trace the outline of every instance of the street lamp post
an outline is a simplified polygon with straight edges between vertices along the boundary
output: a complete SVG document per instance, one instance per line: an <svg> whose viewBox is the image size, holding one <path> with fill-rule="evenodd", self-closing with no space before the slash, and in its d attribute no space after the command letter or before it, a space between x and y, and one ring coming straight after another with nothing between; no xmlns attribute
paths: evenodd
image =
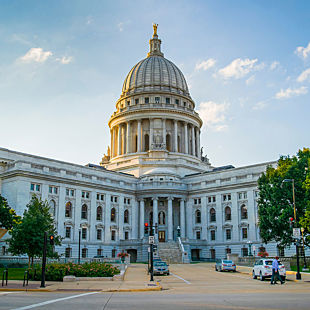
<svg viewBox="0 0 310 310"><path fill-rule="evenodd" d="M297 227L297 220L296 211L295 198L295 194L294 179L284 179L282 182L282 183L287 182L292 182L292 192L293 200L294 216L294 220L295 224L294 225L296 229ZM299 263L299 241L300 240L296 239L296 251L297 267L296 280L301 280L300 268Z"/></svg>

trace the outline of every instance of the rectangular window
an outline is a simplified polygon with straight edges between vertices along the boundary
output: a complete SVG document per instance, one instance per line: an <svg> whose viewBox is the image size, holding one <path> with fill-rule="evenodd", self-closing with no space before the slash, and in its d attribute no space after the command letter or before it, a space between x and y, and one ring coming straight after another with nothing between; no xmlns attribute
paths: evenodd
<svg viewBox="0 0 310 310"><path fill-rule="evenodd" d="M66 189L66 195L71 197L75 197L74 196L75 191L72 189Z"/></svg>
<svg viewBox="0 0 310 310"><path fill-rule="evenodd" d="M213 202L211 201L211 197L208 197L208 203L209 203Z"/></svg>
<svg viewBox="0 0 310 310"><path fill-rule="evenodd" d="M216 237L216 233L215 230L212 230L210 231L211 235L211 240L214 241L215 241Z"/></svg>
<svg viewBox="0 0 310 310"><path fill-rule="evenodd" d="M166 100L166 104L170 104L170 98L167 97Z"/></svg>
<svg viewBox="0 0 310 310"><path fill-rule="evenodd" d="M89 199L90 195L90 193L85 191L82 191L82 198L84 198Z"/></svg>
<svg viewBox="0 0 310 310"><path fill-rule="evenodd" d="M116 256L116 249L112 249L112 258L115 258Z"/></svg>
<svg viewBox="0 0 310 310"><path fill-rule="evenodd" d="M65 256L66 258L70 258L71 256L71 247L70 249L69 247L65 249Z"/></svg>
<svg viewBox="0 0 310 310"><path fill-rule="evenodd" d="M186 102L183 103L184 107L186 107Z"/></svg>
<svg viewBox="0 0 310 310"><path fill-rule="evenodd" d="M155 97L155 103L160 103L160 97Z"/></svg>
<svg viewBox="0 0 310 310"><path fill-rule="evenodd" d="M196 239L199 240L200 240L201 235L200 232L201 231L196 231Z"/></svg>
<svg viewBox="0 0 310 310"><path fill-rule="evenodd" d="M97 256L102 256L102 249L97 249Z"/></svg>
<svg viewBox="0 0 310 310"><path fill-rule="evenodd" d="M216 202L216 196L213 196L213 202Z"/></svg>
<svg viewBox="0 0 310 310"><path fill-rule="evenodd" d="M40 192L40 185L38 184L36 184L36 191L39 192Z"/></svg>
<svg viewBox="0 0 310 310"><path fill-rule="evenodd" d="M231 231L232 230L228 229L226 231L226 240L231 240Z"/></svg>
<svg viewBox="0 0 310 310"><path fill-rule="evenodd" d="M66 189L66 196L69 196L69 189Z"/></svg>
<svg viewBox="0 0 310 310"><path fill-rule="evenodd" d="M53 189L54 194L58 194L58 189L59 188L55 187Z"/></svg>
<svg viewBox="0 0 310 310"><path fill-rule="evenodd" d="M70 192L70 196L73 197L74 197L74 190L71 189Z"/></svg>
<svg viewBox="0 0 310 310"><path fill-rule="evenodd" d="M149 97L145 97L145 104L149 104Z"/></svg>
<svg viewBox="0 0 310 310"><path fill-rule="evenodd" d="M242 248L242 254L243 258L244 256L248 256L248 248Z"/></svg>
<svg viewBox="0 0 310 310"><path fill-rule="evenodd" d="M130 101L127 101L127 106L131 105L130 104Z"/></svg>
<svg viewBox="0 0 310 310"><path fill-rule="evenodd" d="M114 202L117 203L118 201L118 197L115 196L114 198Z"/></svg>
<svg viewBox="0 0 310 310"><path fill-rule="evenodd" d="M30 190L33 191L34 191L35 187L35 184L31 183Z"/></svg>
<svg viewBox="0 0 310 310"><path fill-rule="evenodd" d="M199 204L201 204L201 198L199 198L198 201Z"/></svg>
<svg viewBox="0 0 310 310"><path fill-rule="evenodd" d="M87 228L82 228L82 239L85 239L83 240L87 239Z"/></svg>
<svg viewBox="0 0 310 310"><path fill-rule="evenodd" d="M124 235L125 240L128 240L129 238L129 232L127 231L125 231L125 237Z"/></svg>
<svg viewBox="0 0 310 310"><path fill-rule="evenodd" d="M178 105L179 105L179 99L175 99L175 104Z"/></svg>
<svg viewBox="0 0 310 310"><path fill-rule="evenodd" d="M135 103L136 105L139 104L139 99L135 99Z"/></svg>
<svg viewBox="0 0 310 310"><path fill-rule="evenodd" d="M113 202L113 196L111 196L111 202Z"/></svg>
<svg viewBox="0 0 310 310"><path fill-rule="evenodd" d="M101 229L97 229L97 240L102 240L102 230Z"/></svg>
<svg viewBox="0 0 310 310"><path fill-rule="evenodd" d="M70 239L71 237L71 227L66 227L65 236L65 237Z"/></svg>
<svg viewBox="0 0 310 310"><path fill-rule="evenodd" d="M115 237L116 233L115 230L112 230L111 233L111 240L114 241L115 241Z"/></svg>
<svg viewBox="0 0 310 310"><path fill-rule="evenodd" d="M87 251L88 253L87 248L83 248L82 251L82 258L87 258Z"/></svg>
<svg viewBox="0 0 310 310"><path fill-rule="evenodd" d="M53 187L49 186L49 193L52 194L53 192Z"/></svg>
<svg viewBox="0 0 310 310"><path fill-rule="evenodd" d="M194 199L194 203L196 206L197 202L197 199Z"/></svg>
<svg viewBox="0 0 310 310"><path fill-rule="evenodd" d="M242 237L243 239L247 239L247 228L242 228Z"/></svg>

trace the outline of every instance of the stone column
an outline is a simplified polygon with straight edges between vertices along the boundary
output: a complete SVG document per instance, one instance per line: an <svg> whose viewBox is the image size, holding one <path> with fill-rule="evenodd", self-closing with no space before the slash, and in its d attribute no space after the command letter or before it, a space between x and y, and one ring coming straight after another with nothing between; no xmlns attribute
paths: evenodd
<svg viewBox="0 0 310 310"><path fill-rule="evenodd" d="M131 219L132 235L132 239L138 239L138 223L137 218L138 220L138 214L139 202L138 200L134 200L133 203L131 215Z"/></svg>
<svg viewBox="0 0 310 310"><path fill-rule="evenodd" d="M152 149L153 139L153 119L150 118L149 121L149 133L150 131L149 140L149 147L150 151Z"/></svg>
<svg viewBox="0 0 310 310"><path fill-rule="evenodd" d="M105 243L110 243L111 241L110 221L111 217L110 218L111 208L111 196L110 194L106 194L106 201L104 209L104 224L105 230L104 237Z"/></svg>
<svg viewBox="0 0 310 310"><path fill-rule="evenodd" d="M137 127L137 152L141 152L141 121L139 118L138 122Z"/></svg>
<svg viewBox="0 0 310 310"><path fill-rule="evenodd" d="M122 147L122 133L121 135L122 128L121 123L118 127L118 155L121 155L122 150L121 145Z"/></svg>
<svg viewBox="0 0 310 310"><path fill-rule="evenodd" d="M145 206L144 203L144 199L141 199L140 202L140 239L143 239L144 237L144 213L145 209L144 211Z"/></svg>
<svg viewBox="0 0 310 310"><path fill-rule="evenodd" d="M185 208L184 199L181 199L180 202L180 218L181 238L185 238Z"/></svg>
<svg viewBox="0 0 310 310"><path fill-rule="evenodd" d="M158 224L158 198L156 197L154 198L153 199L153 225L156 226L154 225ZM158 239L158 233L155 232L155 239Z"/></svg>
<svg viewBox="0 0 310 310"><path fill-rule="evenodd" d="M192 206L189 199L188 201L187 199L186 204L186 220L187 224L186 226L187 228L186 235L188 239L192 239L192 223L193 219L192 214Z"/></svg>
<svg viewBox="0 0 310 310"><path fill-rule="evenodd" d="M201 197L201 215L202 233L202 240L207 240L207 198L208 197L205 196Z"/></svg>
<svg viewBox="0 0 310 310"><path fill-rule="evenodd" d="M255 204L254 193L253 189L248 191L247 192L247 199L248 201L246 205L247 206L248 214L248 221L249 225L248 230L248 239L253 242L254 241L256 241L256 221L257 223L255 208Z"/></svg>
<svg viewBox="0 0 310 310"><path fill-rule="evenodd" d="M177 152L178 152L178 134L177 136L178 132L178 129L177 120L174 120L174 151Z"/></svg>
<svg viewBox="0 0 310 310"><path fill-rule="evenodd" d="M173 210L172 203L173 199L172 197L168 197L168 241L172 241L173 239Z"/></svg>
<svg viewBox="0 0 310 310"><path fill-rule="evenodd" d="M131 130L130 122L128 120L127 125L127 130L126 145L126 152L127 154L130 153L131 149L131 134L130 130Z"/></svg>
<svg viewBox="0 0 310 310"><path fill-rule="evenodd" d="M185 149L185 153L188 154L188 136L187 123L184 123L184 141Z"/></svg>
<svg viewBox="0 0 310 310"><path fill-rule="evenodd" d="M192 142L192 155L195 156L195 150L196 146L195 145L195 130L193 124L191 128Z"/></svg>
<svg viewBox="0 0 310 310"><path fill-rule="evenodd" d="M120 240L124 240L123 232L124 218L124 197L120 195L119 198L119 207L118 214L118 227L119 231L118 238Z"/></svg>
<svg viewBox="0 0 310 310"><path fill-rule="evenodd" d="M91 243L93 241L98 241L97 239L96 222L97 205L96 202L96 195L97 195L95 191L92 191L91 194L91 199L90 206L89 215L90 239Z"/></svg>
<svg viewBox="0 0 310 310"><path fill-rule="evenodd" d="M199 158L201 158L200 149L200 132L199 127L196 127L196 140L197 156Z"/></svg>
<svg viewBox="0 0 310 310"><path fill-rule="evenodd" d="M163 144L165 145L165 149L167 149L166 140L166 119L164 119L166 118L162 119L163 136Z"/></svg>
<svg viewBox="0 0 310 310"><path fill-rule="evenodd" d="M113 128L111 128L110 131L111 142L111 146L110 153L111 151L110 155L110 158L113 158L113 150L114 152L113 143Z"/></svg>
<svg viewBox="0 0 310 310"><path fill-rule="evenodd" d="M116 140L117 131L117 127L115 125L113 128L113 148L114 152L113 157L116 157L117 155L117 146L116 142L117 138Z"/></svg>

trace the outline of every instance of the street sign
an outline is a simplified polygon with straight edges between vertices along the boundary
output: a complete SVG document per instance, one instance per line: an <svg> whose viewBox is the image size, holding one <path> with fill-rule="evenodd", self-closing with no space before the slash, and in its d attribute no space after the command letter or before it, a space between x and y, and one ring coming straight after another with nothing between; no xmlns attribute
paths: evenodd
<svg viewBox="0 0 310 310"><path fill-rule="evenodd" d="M300 228L293 228L293 237L297 239L301 238L300 237Z"/></svg>
<svg viewBox="0 0 310 310"><path fill-rule="evenodd" d="M154 236L149 236L149 244L154 244Z"/></svg>

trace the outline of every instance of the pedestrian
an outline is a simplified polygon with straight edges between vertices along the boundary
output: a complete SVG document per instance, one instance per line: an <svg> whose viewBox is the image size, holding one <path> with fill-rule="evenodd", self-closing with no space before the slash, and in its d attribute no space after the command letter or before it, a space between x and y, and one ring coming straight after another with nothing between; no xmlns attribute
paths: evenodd
<svg viewBox="0 0 310 310"><path fill-rule="evenodd" d="M278 263L279 258L280 257L276 256L272 263L272 271L271 284L275 284L277 283L277 279L281 282L281 286L284 282L280 276L279 271L279 261Z"/></svg>

